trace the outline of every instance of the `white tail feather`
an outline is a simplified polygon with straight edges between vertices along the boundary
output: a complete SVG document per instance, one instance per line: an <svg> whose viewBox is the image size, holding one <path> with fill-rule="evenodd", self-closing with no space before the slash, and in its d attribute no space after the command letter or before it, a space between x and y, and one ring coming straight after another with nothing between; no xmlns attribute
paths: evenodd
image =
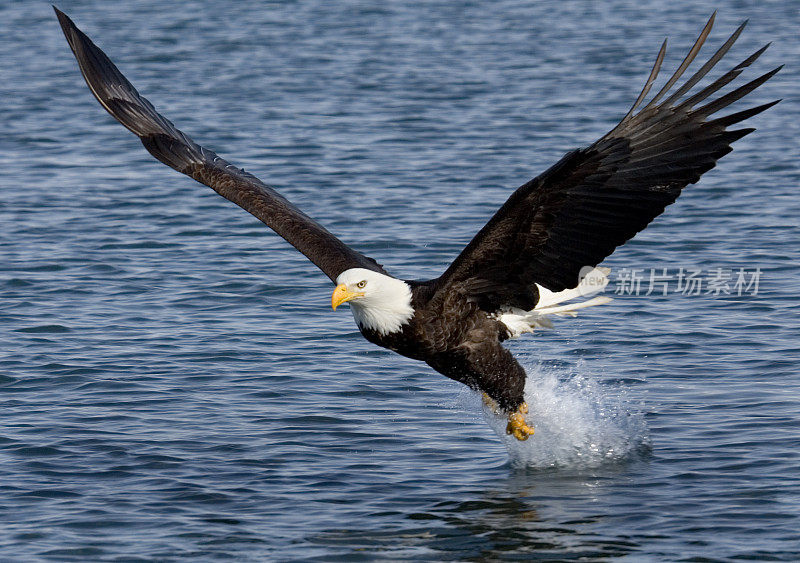
<svg viewBox="0 0 800 563"><path fill-rule="evenodd" d="M541 309L537 306L534 311L541 315L548 315L569 316L574 317L578 315L575 311L584 308L607 303L613 300L612 298L605 296L599 296L586 301L554 307L546 307Z"/></svg>
<svg viewBox="0 0 800 563"><path fill-rule="evenodd" d="M591 270L583 276L579 285L574 288L565 290L560 292L553 292L537 284L536 285L539 292L539 299L535 309L540 309L579 297L586 297L604 290L609 282L608 275L611 270L605 267L599 267Z"/></svg>
<svg viewBox="0 0 800 563"><path fill-rule="evenodd" d="M536 328L552 328L552 321L548 318L550 315L575 317L580 309L610 302L612 298L605 296L598 296L588 300L569 304L557 305L579 297L587 297L604 290L609 281L608 276L610 269L605 267L591 269L583 278L577 287L559 292L553 292L537 285L539 292L539 300L533 310L529 311L513 308L503 312L498 317L508 328L511 333L511 337L516 337L524 333L531 332Z"/></svg>

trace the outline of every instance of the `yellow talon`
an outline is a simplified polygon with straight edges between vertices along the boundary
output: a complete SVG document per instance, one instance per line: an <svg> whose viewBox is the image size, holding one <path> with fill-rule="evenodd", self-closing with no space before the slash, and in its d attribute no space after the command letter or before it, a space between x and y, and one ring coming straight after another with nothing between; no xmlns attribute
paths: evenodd
<svg viewBox="0 0 800 563"><path fill-rule="evenodd" d="M517 440L524 441L534 434L534 429L526 424L524 414L528 414L528 406L524 401L515 412L509 414L509 421L506 429L506 433L514 436Z"/></svg>

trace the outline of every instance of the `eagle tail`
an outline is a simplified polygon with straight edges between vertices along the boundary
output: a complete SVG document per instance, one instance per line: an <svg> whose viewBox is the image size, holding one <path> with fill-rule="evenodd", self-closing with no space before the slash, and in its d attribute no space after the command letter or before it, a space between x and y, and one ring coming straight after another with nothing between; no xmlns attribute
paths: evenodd
<svg viewBox="0 0 800 563"><path fill-rule="evenodd" d="M589 297L605 289L608 283L609 268L600 267L591 269L584 275L579 285L573 288L557 292L552 292L538 285L539 299L535 308L529 311L515 309L502 313L498 318L507 327L512 338L528 332L532 332L536 328L552 328L552 322L549 316L577 316L577 310L607 303L613 299L606 296L597 296L590 299L571 303L564 303L580 297L584 298Z"/></svg>
<svg viewBox="0 0 800 563"><path fill-rule="evenodd" d="M553 292L537 284L537 288L539 293L539 298L534 309L539 311L570 300L580 297L587 297L605 289L609 282L608 276L610 272L610 268L600 267L593 268L589 267L585 267L580 276L581 280L579 284L574 288L568 289L558 292Z"/></svg>
<svg viewBox="0 0 800 563"><path fill-rule="evenodd" d="M574 317L577 315L576 311L584 308L607 303L613 300L611 297L603 296L599 296L588 300L559 306L540 308L542 309L536 308L530 313L535 313L541 316L546 315L570 316Z"/></svg>

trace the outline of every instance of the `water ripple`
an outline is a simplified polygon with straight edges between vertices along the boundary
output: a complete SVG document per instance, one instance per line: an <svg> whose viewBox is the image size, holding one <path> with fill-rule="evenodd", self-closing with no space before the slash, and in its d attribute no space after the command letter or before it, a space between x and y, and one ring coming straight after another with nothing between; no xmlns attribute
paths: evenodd
<svg viewBox="0 0 800 563"><path fill-rule="evenodd" d="M556 330L509 343L531 375L526 392L537 433L524 445L506 440L504 422L484 413L479 397L421 365L365 343L346 311L329 311L329 281L279 237L215 194L153 161L136 140L104 114L84 86L48 5L22 2L2 5L3 178L0 193L0 468L0 557L3 561L360 560L800 560L800 400L797 277L799 273L796 140L800 135L797 70L789 67L751 97L754 104L782 97L785 101L752 121L757 130L660 218L607 261L612 268L762 268L758 296L619 295L603 309L557 323ZM337 234L405 278L437 276L515 188L576 146L587 144L611 128L636 95L663 35L671 36L665 67L674 67L716 4L709 2L520 3L512 0L408 3L317 2L198 2L191 11L151 0L122 3L64 1L62 6L179 128L270 183ZM797 60L798 13L794 2L775 1L765 10L745 4L720 8L712 43L750 17L734 60L773 40L761 69Z"/></svg>

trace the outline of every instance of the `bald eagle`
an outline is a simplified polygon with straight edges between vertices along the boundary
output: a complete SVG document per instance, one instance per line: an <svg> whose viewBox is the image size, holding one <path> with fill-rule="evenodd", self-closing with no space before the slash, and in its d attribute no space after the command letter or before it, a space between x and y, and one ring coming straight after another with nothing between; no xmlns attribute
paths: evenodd
<svg viewBox="0 0 800 563"><path fill-rule="evenodd" d="M204 184L258 218L308 258L336 284L332 297L332 308L348 302L357 324L366 340L425 363L446 376L483 392L484 400L508 419L507 432L522 441L534 433L524 417L528 411L523 395L526 372L501 342L549 324L550 315L574 315L577 309L606 302L606 297L562 304L604 287L606 270L593 267L644 228L720 158L732 150L730 144L755 130L727 128L772 107L776 101L720 117L707 118L748 94L773 76L781 66L718 97L713 96L760 56L767 45L705 87L689 93L725 55L744 29L743 23L689 79L675 87L712 30L713 14L682 63L657 93L644 104L658 73L667 48L664 41L642 92L617 126L590 146L571 151L549 169L517 189L439 278L425 281L407 281L392 276L374 260L349 247L266 184L193 141L153 108L108 58L64 13L54 10L91 92L111 115L140 138L146 149L158 160Z"/></svg>

